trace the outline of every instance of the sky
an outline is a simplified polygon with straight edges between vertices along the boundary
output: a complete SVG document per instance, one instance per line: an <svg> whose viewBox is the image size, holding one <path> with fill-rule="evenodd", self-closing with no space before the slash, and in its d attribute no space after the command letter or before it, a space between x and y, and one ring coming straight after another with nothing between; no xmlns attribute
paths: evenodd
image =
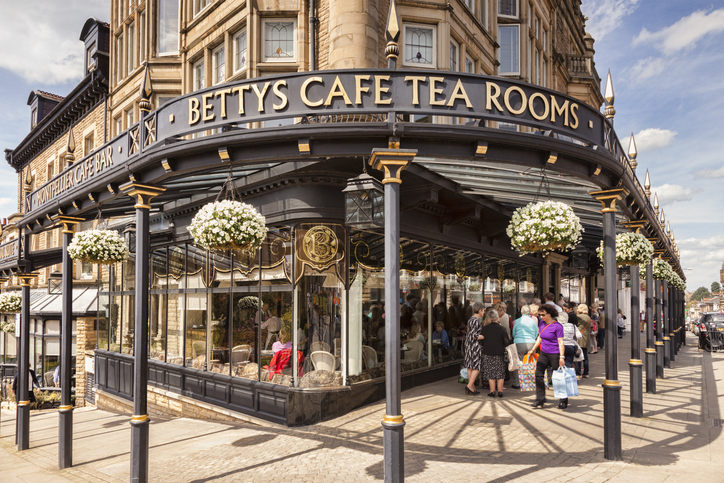
<svg viewBox="0 0 724 483"><path fill-rule="evenodd" d="M586 27L595 40L595 63L600 77L604 80L610 68L615 92L615 128L626 149L630 133L634 134L638 151L638 174L642 183L648 168L652 184L678 243L689 290L717 281L724 257L724 188L724 150L719 147L724 137L720 113L724 110L724 51L719 47L724 41L724 2L693 0L583 0L582 9L588 19ZM30 110L26 103L30 92L37 89L61 95L68 94L81 78L83 71L83 48L78 39L83 25L90 16L109 21L110 0L0 0L0 149L15 148L30 131ZM0 216L5 217L16 211L16 174L3 160L0 164Z"/></svg>

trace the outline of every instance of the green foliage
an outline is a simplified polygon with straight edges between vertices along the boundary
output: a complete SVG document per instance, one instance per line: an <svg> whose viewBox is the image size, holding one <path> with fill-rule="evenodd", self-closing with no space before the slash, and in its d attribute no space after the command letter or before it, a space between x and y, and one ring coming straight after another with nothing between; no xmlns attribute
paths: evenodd
<svg viewBox="0 0 724 483"><path fill-rule="evenodd" d="M697 288L694 292L691 297L692 300L700 301L704 298L712 296L711 295L711 294L707 288L702 286L702 287Z"/></svg>
<svg viewBox="0 0 724 483"><path fill-rule="evenodd" d="M721 291L721 287L719 283L715 281L711 285L711 293L716 293Z"/></svg>

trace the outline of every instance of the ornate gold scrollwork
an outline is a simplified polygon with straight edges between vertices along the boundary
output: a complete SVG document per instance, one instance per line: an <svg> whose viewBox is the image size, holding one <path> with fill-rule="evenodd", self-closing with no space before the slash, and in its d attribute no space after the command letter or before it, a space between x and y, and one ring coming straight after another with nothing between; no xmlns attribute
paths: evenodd
<svg viewBox="0 0 724 483"><path fill-rule="evenodd" d="M308 230L304 236L302 243L303 249L305 254L309 260L317 264L324 264L334 259L338 251L339 245L339 241L333 230L325 226L319 225Z"/></svg>
<svg viewBox="0 0 724 483"><path fill-rule="evenodd" d="M458 278L460 280L464 279L466 275L466 265L464 252L458 251L454 258L455 266L455 271Z"/></svg>

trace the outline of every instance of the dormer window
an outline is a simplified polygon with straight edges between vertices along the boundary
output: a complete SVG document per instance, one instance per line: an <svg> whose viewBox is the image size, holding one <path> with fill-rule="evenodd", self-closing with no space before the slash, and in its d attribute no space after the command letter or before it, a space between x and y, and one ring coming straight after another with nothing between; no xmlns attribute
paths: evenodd
<svg viewBox="0 0 724 483"><path fill-rule="evenodd" d="M33 129L37 124L37 107L33 107L31 113L31 129Z"/></svg>
<svg viewBox="0 0 724 483"><path fill-rule="evenodd" d="M97 49L96 42L93 42L88 48L86 51L86 66L87 72L91 71L93 70L95 65L94 61L93 56Z"/></svg>

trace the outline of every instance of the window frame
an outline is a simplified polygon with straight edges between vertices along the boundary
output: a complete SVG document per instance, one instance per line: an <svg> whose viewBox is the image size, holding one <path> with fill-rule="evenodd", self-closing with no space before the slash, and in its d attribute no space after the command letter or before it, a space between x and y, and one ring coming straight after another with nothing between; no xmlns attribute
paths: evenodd
<svg viewBox="0 0 724 483"><path fill-rule="evenodd" d="M437 24L425 24L410 22L403 22L402 41L401 43L402 47L401 57L403 66L429 68L437 69ZM431 54L432 60L431 64L425 64L405 61L405 51L407 44L408 28L425 29L431 30L432 34L432 42L431 40L432 52Z"/></svg>
<svg viewBox="0 0 724 483"><path fill-rule="evenodd" d="M194 0L190 3L192 3L192 18L194 18L201 14L205 9L211 5L211 0Z"/></svg>
<svg viewBox="0 0 724 483"><path fill-rule="evenodd" d="M211 85L217 85L226 82L227 77L226 72L226 56L225 43L222 43L214 49L213 49L211 53L212 67L212 81ZM221 58L223 62L222 67L223 65L224 73L223 78L219 81L218 74L218 66L219 53L221 53Z"/></svg>
<svg viewBox="0 0 724 483"><path fill-rule="evenodd" d="M138 44L139 50L139 57L138 55L139 64L143 63L146 59L146 34L147 30L146 25L146 21L147 17L145 9L144 11L140 12L138 19L139 31L139 40Z"/></svg>
<svg viewBox="0 0 724 483"><path fill-rule="evenodd" d="M157 56L161 57L166 56L177 56L180 52L180 33L181 11L181 0L158 0L156 18L157 16L156 29L156 48ZM176 48L173 50L161 51L161 31L162 33L161 22L163 21L161 4L164 2L174 2L176 6L176 10L175 25L176 29L175 36L176 41L175 44Z"/></svg>
<svg viewBox="0 0 724 483"><path fill-rule="evenodd" d="M512 15L501 13L500 10L501 1L504 1L502 0L498 0L497 3L497 16L500 17L506 18L519 19L520 17L520 0L513 0L515 7L515 9L516 13Z"/></svg>
<svg viewBox="0 0 724 483"><path fill-rule="evenodd" d="M297 37L298 29L296 17L268 17L262 19L261 46L262 55L261 62L268 63L282 63L297 62L298 55L297 42ZM281 59L279 58L267 57L266 52L266 34L267 24L272 23L279 23L281 22L291 22L293 31L292 36L292 40L293 54L291 58L285 58ZM247 38L247 53L248 51L248 36Z"/></svg>
<svg viewBox="0 0 724 483"><path fill-rule="evenodd" d="M136 26L135 21L131 21L128 25L126 29L127 43L126 50L128 54L126 57L127 67L127 72L130 73L134 71L137 65L136 63L137 55L136 57L135 40Z"/></svg>
<svg viewBox="0 0 724 483"><path fill-rule="evenodd" d="M192 92L194 92L205 88L205 61L204 57L200 57L200 58L193 62L192 61L191 67L192 71L191 74L192 88ZM197 86L199 79L197 75L199 71L201 74L201 80L202 84L201 87Z"/></svg>
<svg viewBox="0 0 724 483"><path fill-rule="evenodd" d="M481 18L481 22L486 31L490 31L490 19L489 4L489 0L482 0L481 5L481 10L480 14Z"/></svg>
<svg viewBox="0 0 724 483"><path fill-rule="evenodd" d="M520 42L520 24L505 24L503 25L498 25L498 44L500 45L498 59L500 66L498 70L498 75L505 76L519 76L521 71L520 58L520 51L521 47ZM502 59L503 47L501 29L515 29L518 34L511 38L516 38L517 60L517 71L502 71L503 63Z"/></svg>
<svg viewBox="0 0 724 483"><path fill-rule="evenodd" d="M122 31L120 34L116 36L116 60L115 64L116 70L116 83L119 84L121 83L125 76L124 70L125 64L123 57L124 45L124 35Z"/></svg>
<svg viewBox="0 0 724 483"><path fill-rule="evenodd" d="M249 62L248 53L248 41L247 30L245 26L232 36L232 55L233 59L232 64L233 73L234 75L240 72L244 71L248 69ZM245 55L246 59L245 63L243 67L238 66L237 62L238 56L238 39L242 37L242 35L245 39Z"/></svg>
<svg viewBox="0 0 724 483"><path fill-rule="evenodd" d="M460 61L460 44L451 36L449 45L450 51L450 60L449 71L456 72L460 71L461 64ZM455 66L452 65L453 61L455 64Z"/></svg>

